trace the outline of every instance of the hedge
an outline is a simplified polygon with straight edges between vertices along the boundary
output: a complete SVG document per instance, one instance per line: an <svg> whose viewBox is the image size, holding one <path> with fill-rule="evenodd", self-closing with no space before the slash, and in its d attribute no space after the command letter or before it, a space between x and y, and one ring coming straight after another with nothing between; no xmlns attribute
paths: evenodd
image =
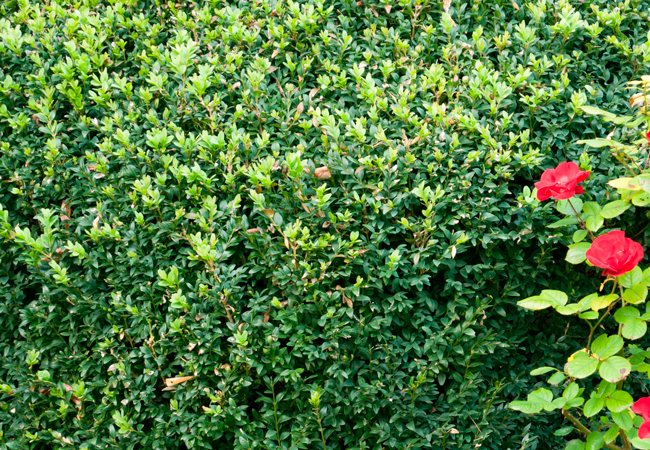
<svg viewBox="0 0 650 450"><path fill-rule="evenodd" d="M624 83L648 72L648 1L390 0L161 2L138 0L5 1L0 7L0 347L0 442L9 449L79 448L160 449L547 449L565 441L552 435L562 417L554 413L530 419L506 407L540 382L528 373L540 365L561 365L572 351L579 324L517 309L516 301L553 286L577 295L592 290L594 281L563 263L569 234L544 227L558 214L550 204L532 208L529 190L543 169L565 160L580 161L608 174L617 170L608 151L586 150L576 141L622 132L579 109L587 104L622 113L630 109ZM637 231L647 243L646 216L637 217Z"/></svg>

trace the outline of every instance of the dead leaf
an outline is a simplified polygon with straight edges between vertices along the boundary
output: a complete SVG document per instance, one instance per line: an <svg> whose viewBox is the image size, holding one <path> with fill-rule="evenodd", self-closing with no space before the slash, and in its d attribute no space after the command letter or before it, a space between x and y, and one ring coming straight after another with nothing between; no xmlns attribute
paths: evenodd
<svg viewBox="0 0 650 450"><path fill-rule="evenodd" d="M77 406L81 404L81 399L73 395L71 397L71 401ZM69 392L73 390L73 387L65 383L64 382L64 387L66 392Z"/></svg>
<svg viewBox="0 0 650 450"><path fill-rule="evenodd" d="M316 168L314 172L314 175L319 179L329 179L331 178L331 174L327 166L321 166L323 167Z"/></svg>
<svg viewBox="0 0 650 450"><path fill-rule="evenodd" d="M188 350L191 351L195 348L197 344L195 343L190 342L188 346Z"/></svg>
<svg viewBox="0 0 650 450"><path fill-rule="evenodd" d="M634 178L626 177L622 177L624 178L619 178L614 180L610 180L607 184L617 189L627 189L635 191L641 189L642 186L629 184Z"/></svg>
<svg viewBox="0 0 650 450"><path fill-rule="evenodd" d="M510 1L512 1L512 5L515 10L515 11L519 11L520 9L518 4L513 0Z"/></svg>
<svg viewBox="0 0 650 450"><path fill-rule="evenodd" d="M451 0L443 0L443 9L445 13L448 13L451 5Z"/></svg>
<svg viewBox="0 0 650 450"><path fill-rule="evenodd" d="M88 166L88 170L92 172L96 171L96 167L94 165L90 164Z"/></svg>
<svg viewBox="0 0 650 450"><path fill-rule="evenodd" d="M392 5L385 5L384 7L387 14L390 14L392 7Z"/></svg>
<svg viewBox="0 0 650 450"><path fill-rule="evenodd" d="M211 408L204 406L202 406L202 409L206 412L210 412L211 410Z"/></svg>
<svg viewBox="0 0 650 450"><path fill-rule="evenodd" d="M99 221L100 219L98 215L93 221L93 228L97 229L98 227Z"/></svg>
<svg viewBox="0 0 650 450"><path fill-rule="evenodd" d="M236 83L232 85L231 90L234 90L240 87L241 86L241 82L236 82Z"/></svg>
<svg viewBox="0 0 650 450"><path fill-rule="evenodd" d="M175 386L179 384L183 383L194 378L194 376L185 376L183 377L177 377L167 378L165 381L166 386L169 387Z"/></svg>
<svg viewBox="0 0 650 450"><path fill-rule="evenodd" d="M300 116L303 113L304 109L304 105L301 101L297 107L296 112L296 117Z"/></svg>
<svg viewBox="0 0 650 450"><path fill-rule="evenodd" d="M253 229L249 229L248 228L247 233L252 234L257 233L261 233L261 230L258 228L251 228Z"/></svg>
<svg viewBox="0 0 650 450"><path fill-rule="evenodd" d="M270 218L274 216L274 210L270 209L264 209L263 212Z"/></svg>
<svg viewBox="0 0 650 450"><path fill-rule="evenodd" d="M633 95L629 100L631 107L640 107L644 105L645 103L645 97L643 93L638 93L634 95Z"/></svg>
<svg viewBox="0 0 650 450"><path fill-rule="evenodd" d="M309 97L310 102L311 102L314 96L318 93L319 89L318 88L314 88L310 90Z"/></svg>
<svg viewBox="0 0 650 450"><path fill-rule="evenodd" d="M451 434L459 434L459 431L457 429L453 428L451 428L450 431Z"/></svg>
<svg viewBox="0 0 650 450"><path fill-rule="evenodd" d="M270 313L268 309L264 314L263 317L263 323L268 323L268 322L270 319Z"/></svg>

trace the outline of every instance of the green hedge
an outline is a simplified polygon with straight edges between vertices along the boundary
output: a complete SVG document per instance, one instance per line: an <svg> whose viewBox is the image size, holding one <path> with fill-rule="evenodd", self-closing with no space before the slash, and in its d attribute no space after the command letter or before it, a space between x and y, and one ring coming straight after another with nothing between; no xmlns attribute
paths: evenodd
<svg viewBox="0 0 650 450"><path fill-rule="evenodd" d="M0 386L1 443L11 449L73 448L374 449L557 449L557 414L531 419L507 409L507 403L528 392L539 381L528 375L532 367L563 364L578 328L548 315L526 313L515 306L516 301L553 285L578 294L594 287L579 272L565 270L562 247L570 238L544 226L555 214L552 205L531 209L524 192L545 168L565 159L578 160L584 149L574 142L618 131L577 111L585 103L624 113L628 107L624 82L648 72L647 1L587 1L453 0L447 15L444 2L431 0L239 1L185 2L72 0L35 2L7 0L0 7ZM591 164L604 173L613 168L608 152L590 151Z"/></svg>

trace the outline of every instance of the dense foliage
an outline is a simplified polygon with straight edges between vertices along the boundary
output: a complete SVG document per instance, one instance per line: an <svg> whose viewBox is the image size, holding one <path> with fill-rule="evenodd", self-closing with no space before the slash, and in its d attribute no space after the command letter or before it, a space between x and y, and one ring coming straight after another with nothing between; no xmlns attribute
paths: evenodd
<svg viewBox="0 0 650 450"><path fill-rule="evenodd" d="M550 204L533 207L529 188L543 170L567 159L592 165L601 176L617 171L608 149L585 149L576 141L615 134L621 142L632 137L579 109L588 104L619 112L629 110L624 83L647 72L650 56L647 19L650 2L475 0L198 1L194 2L68 0L36 2L5 0L0 9L0 427L6 448L443 449L492 449L555 448L565 439L552 435L562 418L556 413L530 418L507 408L509 402L527 394L538 381L528 373L540 365L560 365L577 346L572 338L584 329L550 314L533 314L515 307L519 299L559 285L572 296L593 290L596 281L582 270L567 270L562 247L572 236L544 226L558 214ZM639 213L629 232L645 243L647 219ZM602 183L588 194L599 199L607 194Z"/></svg>

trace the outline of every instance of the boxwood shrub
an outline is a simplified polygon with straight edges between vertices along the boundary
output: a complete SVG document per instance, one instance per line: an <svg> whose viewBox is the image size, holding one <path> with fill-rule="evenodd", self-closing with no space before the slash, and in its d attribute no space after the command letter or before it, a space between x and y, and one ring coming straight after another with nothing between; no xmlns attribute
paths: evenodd
<svg viewBox="0 0 650 450"><path fill-rule="evenodd" d="M586 150L575 141L621 132L578 109L588 104L623 113L629 108L624 82L648 72L648 1L576 0L311 0L165 1L156 0L4 0L0 8L0 442L8 449L80 448L159 449L556 449L559 414L528 418L506 407L536 385L529 370L542 364L562 364L580 325L517 309L516 301L551 286L577 295L594 287L581 272L565 268L563 247L571 237L544 226L557 214L551 205L535 205L529 189L542 170L568 158L610 172L616 170L608 150ZM638 217L641 240L648 219Z"/></svg>

